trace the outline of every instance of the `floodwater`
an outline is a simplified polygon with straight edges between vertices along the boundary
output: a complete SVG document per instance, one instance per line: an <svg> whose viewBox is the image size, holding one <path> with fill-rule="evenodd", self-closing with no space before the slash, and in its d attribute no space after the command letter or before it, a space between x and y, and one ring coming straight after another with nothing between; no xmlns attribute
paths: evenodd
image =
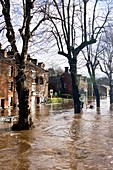
<svg viewBox="0 0 113 170"><path fill-rule="evenodd" d="M100 112L97 112L95 108L93 109L85 109L81 115L74 115L73 112L72 104L68 103L64 104L44 105L38 106L33 115L35 127L34 129L25 131L18 132L14 132L10 130L11 123L6 123L0 122L0 169L3 170L113 170L113 111L110 111L109 106L109 101L103 98Z"/></svg>

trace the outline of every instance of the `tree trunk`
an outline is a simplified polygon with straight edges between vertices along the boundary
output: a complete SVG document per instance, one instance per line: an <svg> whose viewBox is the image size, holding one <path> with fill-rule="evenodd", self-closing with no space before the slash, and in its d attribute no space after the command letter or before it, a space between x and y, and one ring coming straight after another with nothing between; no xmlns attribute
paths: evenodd
<svg viewBox="0 0 113 170"><path fill-rule="evenodd" d="M24 130L31 129L33 126L32 118L31 118L29 106L29 88L27 86L25 73L25 69L21 69L23 70L19 71L17 76L16 77L16 89L18 94L19 110L19 119L18 123L13 125L12 128L12 130Z"/></svg>
<svg viewBox="0 0 113 170"><path fill-rule="evenodd" d="M100 96L98 87L96 83L95 76L95 70L92 63L91 62L87 62L88 73L89 73L91 80L93 84L93 88L96 99L96 105L98 111L100 108ZM90 60L89 59L89 61L90 61ZM90 64L89 65L89 63L90 63Z"/></svg>
<svg viewBox="0 0 113 170"><path fill-rule="evenodd" d="M70 68L72 83L72 89L74 104L74 113L76 114L77 113L81 113L81 103L79 99L80 97L78 88L77 75L77 70L76 63L75 60L74 62L72 58L70 64Z"/></svg>
<svg viewBox="0 0 113 170"><path fill-rule="evenodd" d="M110 91L109 89L110 101L110 106L112 109L113 105L113 88L112 75L112 70L111 66L112 62L110 62L110 72L108 77L109 81Z"/></svg>
<svg viewBox="0 0 113 170"><path fill-rule="evenodd" d="M98 87L96 83L94 81L93 86L93 87L96 99L96 106L98 110L100 107L100 96Z"/></svg>
<svg viewBox="0 0 113 170"><path fill-rule="evenodd" d="M112 86L110 82L110 89L109 93L110 97L110 105L113 105L113 84Z"/></svg>

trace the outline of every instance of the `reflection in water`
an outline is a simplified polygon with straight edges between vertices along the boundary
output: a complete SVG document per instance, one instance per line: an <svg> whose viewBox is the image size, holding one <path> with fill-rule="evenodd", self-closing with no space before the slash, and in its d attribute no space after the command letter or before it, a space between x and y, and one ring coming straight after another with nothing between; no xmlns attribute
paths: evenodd
<svg viewBox="0 0 113 170"><path fill-rule="evenodd" d="M113 120L112 111L109 111L109 107L107 101L103 99L102 104L99 115L95 108L93 109L85 109L81 115L75 114L74 116L73 111L72 104L66 104L45 105L37 106L37 108L32 111L35 125L35 128L31 130L18 132L12 132L9 128L10 124L4 122L4 126L7 126L7 130L2 127L0 131L0 169L7 170L13 169L22 170L85 170L112 170L113 164ZM2 124L0 121L0 127Z"/></svg>

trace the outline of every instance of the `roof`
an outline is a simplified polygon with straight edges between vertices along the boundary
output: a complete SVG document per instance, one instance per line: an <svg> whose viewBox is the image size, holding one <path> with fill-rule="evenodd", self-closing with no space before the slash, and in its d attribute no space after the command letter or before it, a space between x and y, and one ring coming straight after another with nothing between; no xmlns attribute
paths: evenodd
<svg viewBox="0 0 113 170"><path fill-rule="evenodd" d="M10 65L12 65L16 64L15 58L14 58L12 54L11 56L9 52L7 52L7 55L6 54L5 54L6 50L0 50L0 62L3 63ZM27 61L27 66L28 66L32 69L36 70L42 73L47 72L48 72L48 71L42 68L38 65L35 64L31 61ZM6 55L6 58L5 56L5 55Z"/></svg>
<svg viewBox="0 0 113 170"><path fill-rule="evenodd" d="M33 63L29 61L27 63L30 68L31 66L31 68L41 72L41 73L48 72L48 71L42 68L37 65L36 65Z"/></svg>

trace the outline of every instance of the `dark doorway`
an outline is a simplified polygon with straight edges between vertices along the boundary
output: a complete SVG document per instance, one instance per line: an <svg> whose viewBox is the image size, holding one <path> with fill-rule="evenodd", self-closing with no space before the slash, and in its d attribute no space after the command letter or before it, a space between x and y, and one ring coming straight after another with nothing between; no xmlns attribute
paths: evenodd
<svg viewBox="0 0 113 170"><path fill-rule="evenodd" d="M10 107L11 106L13 106L13 97L11 97Z"/></svg>
<svg viewBox="0 0 113 170"><path fill-rule="evenodd" d="M39 103L39 97L37 97L37 101L36 101L38 105Z"/></svg>
<svg viewBox="0 0 113 170"><path fill-rule="evenodd" d="M1 99L1 106L4 110L4 99Z"/></svg>

